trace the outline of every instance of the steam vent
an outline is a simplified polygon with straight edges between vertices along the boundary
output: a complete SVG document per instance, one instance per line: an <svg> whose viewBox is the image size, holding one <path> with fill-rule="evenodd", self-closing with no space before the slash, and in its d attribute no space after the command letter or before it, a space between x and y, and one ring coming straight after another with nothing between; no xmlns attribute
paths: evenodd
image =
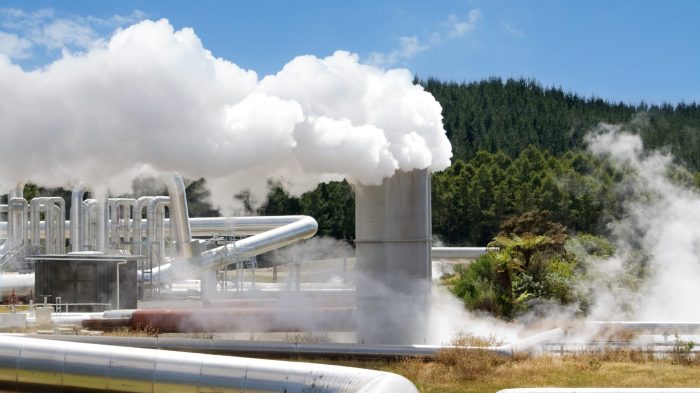
<svg viewBox="0 0 700 393"><path fill-rule="evenodd" d="M357 270L356 274L358 314L357 341L372 344L417 344L425 342L426 325L431 279L431 197L430 174L427 169L408 172L398 172L392 177L384 180L380 186L358 186L356 190L356 239Z"/></svg>

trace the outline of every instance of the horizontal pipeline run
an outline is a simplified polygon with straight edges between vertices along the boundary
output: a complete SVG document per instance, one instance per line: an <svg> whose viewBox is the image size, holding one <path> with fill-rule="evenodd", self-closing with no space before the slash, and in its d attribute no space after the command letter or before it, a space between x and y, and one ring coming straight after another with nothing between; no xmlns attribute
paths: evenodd
<svg viewBox="0 0 700 393"><path fill-rule="evenodd" d="M242 356L263 357L312 357L335 358L364 358L393 359L407 357L420 357L431 358L440 350L458 349L456 350L492 351L507 356L524 352L538 352L540 345L552 339L561 338L564 332L560 329L554 329L504 345L493 347L460 347L436 345L388 345L345 343L299 343L250 341L215 339L135 337L107 336L53 335L40 335L45 339L143 348L201 352ZM30 335L27 337L37 337L37 335Z"/></svg>
<svg viewBox="0 0 700 393"><path fill-rule="evenodd" d="M19 392L91 392L95 391L161 393L184 392L198 393L208 392L231 393L247 392L266 393L292 393L313 392L338 393L418 393L417 389L410 381L396 374L364 369L317 364L231 357L203 354L58 341L14 336L0 336L0 390Z"/></svg>

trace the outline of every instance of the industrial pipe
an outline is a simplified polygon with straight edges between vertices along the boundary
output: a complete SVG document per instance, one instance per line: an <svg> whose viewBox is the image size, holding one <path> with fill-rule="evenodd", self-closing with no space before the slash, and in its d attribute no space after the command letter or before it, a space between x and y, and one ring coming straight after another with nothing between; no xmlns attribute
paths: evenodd
<svg viewBox="0 0 700 393"><path fill-rule="evenodd" d="M108 209L109 199L106 189L99 197L97 201L97 214L96 237L96 251L103 252L108 251L108 245L109 215Z"/></svg>
<svg viewBox="0 0 700 393"><path fill-rule="evenodd" d="M265 360L212 355L65 342L19 337L1 336L0 344L0 388L15 391L36 391L50 389L56 391L164 392L215 392L299 393L303 392L346 393L418 393L416 387L404 377L385 372L329 365Z"/></svg>
<svg viewBox="0 0 700 393"><path fill-rule="evenodd" d="M291 216L261 216L239 217L206 217L190 218L191 232L193 237L209 237L217 235L224 236L250 236L274 229L297 221L306 216L295 215ZM8 227L7 222L0 222L0 238L7 237L8 231ZM139 219L135 218L129 223L132 230L132 237L135 230L138 231L139 227L134 221ZM142 197L136 200L145 199L141 206L141 212L147 204L150 197ZM65 226L66 236L70 236L70 221L66 221ZM172 223L170 219L165 219L165 226L166 230L170 230ZM142 231L147 230L147 224L142 221L140 227ZM134 217L139 216L136 212L138 207L135 203L134 210ZM39 228L44 229L44 224L42 221ZM83 206L86 206L85 202L91 201L87 200L83 202Z"/></svg>
<svg viewBox="0 0 700 393"><path fill-rule="evenodd" d="M149 245L149 259L151 269L155 265L160 265L161 259L163 255L159 253L161 245L163 241L159 241L158 237L163 230L163 225L160 220L164 220L164 214L159 216L158 212L163 210L165 206L170 206L171 200L169 197L161 196L150 199L147 209L147 237Z"/></svg>
<svg viewBox="0 0 700 393"><path fill-rule="evenodd" d="M65 228L60 228L61 224L65 223L65 201L59 197L40 197L31 199L30 206L30 214L31 244L39 250L40 244L40 233L41 225L40 213L43 207L45 215L44 226L45 252L50 253L54 252L65 253ZM58 214L59 218L55 221L53 207L58 204ZM57 220L59 225L55 224Z"/></svg>
<svg viewBox="0 0 700 393"><path fill-rule="evenodd" d="M431 255L433 260L446 259L473 259L478 257L484 254L490 250L486 247L431 247Z"/></svg>
<svg viewBox="0 0 700 393"><path fill-rule="evenodd" d="M145 196L137 199L134 204L130 226L132 232L131 237L131 241L133 245L132 250L132 255L142 255L143 231L143 211L154 197L152 196ZM148 225L146 222L146 228Z"/></svg>
<svg viewBox="0 0 700 393"><path fill-rule="evenodd" d="M110 236L113 249L120 245L120 240L122 237L125 241L129 241L131 220L131 207L135 204L135 199L131 198L109 198Z"/></svg>
<svg viewBox="0 0 700 393"><path fill-rule="evenodd" d="M667 335L678 334L695 334L700 333L700 322L687 322L679 321L675 322L653 321L590 321L585 324L594 329L600 329L604 328L629 331L633 332L657 334Z"/></svg>
<svg viewBox="0 0 700 393"><path fill-rule="evenodd" d="M27 236L27 228L29 208L28 202L22 197L13 197L8 200L8 220L7 224L8 228L6 247L4 251L9 252L15 250L25 244Z"/></svg>
<svg viewBox="0 0 700 393"><path fill-rule="evenodd" d="M83 214L82 209L82 204L85 193L85 185L81 181L74 189L71 194L70 229L70 237L71 249L73 252L82 251L84 242L82 237L81 226L82 221L81 219Z"/></svg>
<svg viewBox="0 0 700 393"><path fill-rule="evenodd" d="M517 389L507 389L499 390L498 393L700 393L700 388L521 388Z"/></svg>
<svg viewBox="0 0 700 393"><path fill-rule="evenodd" d="M82 250L86 250L91 249L93 252L96 248L96 235L95 237L96 229L96 221L97 199L87 199L81 203L81 208L83 211L81 218L81 230L82 232L81 239L84 243L81 247Z"/></svg>
<svg viewBox="0 0 700 393"><path fill-rule="evenodd" d="M174 337L143 337L64 335L41 335L41 338L65 341L156 349L205 352L215 354L226 354L238 356L269 357L335 357L345 358L350 357L392 359L417 356L427 358L434 357L439 351L446 350L491 351L504 356L513 356L512 348L518 347L517 353L537 352L539 345L549 342L550 338L560 337L563 332L558 328L500 346L484 347L474 347L431 345L396 345L349 343L305 343L231 340L225 339L205 339ZM26 337L39 337L39 335L31 334ZM115 317L124 316L123 312Z"/></svg>
<svg viewBox="0 0 700 393"><path fill-rule="evenodd" d="M180 256L184 258L190 258L199 254L199 248L195 246L192 238L189 220L186 196L186 189L182 179L177 173L172 173L167 175L163 175L162 179L166 184L171 202L170 214L172 223L171 231L174 235L176 243L176 247Z"/></svg>

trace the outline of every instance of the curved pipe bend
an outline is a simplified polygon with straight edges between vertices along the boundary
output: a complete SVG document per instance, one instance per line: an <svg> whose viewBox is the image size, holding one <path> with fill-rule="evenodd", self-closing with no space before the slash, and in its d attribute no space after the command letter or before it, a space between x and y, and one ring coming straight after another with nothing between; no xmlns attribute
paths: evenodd
<svg viewBox="0 0 700 393"><path fill-rule="evenodd" d="M416 387L404 377L385 372L329 365L254 359L169 351L55 341L22 337L0 336L0 369L5 370L0 375L0 386L21 392L29 388L50 388L60 391L163 392L238 392L243 391L263 393L297 392L352 393L418 393Z"/></svg>

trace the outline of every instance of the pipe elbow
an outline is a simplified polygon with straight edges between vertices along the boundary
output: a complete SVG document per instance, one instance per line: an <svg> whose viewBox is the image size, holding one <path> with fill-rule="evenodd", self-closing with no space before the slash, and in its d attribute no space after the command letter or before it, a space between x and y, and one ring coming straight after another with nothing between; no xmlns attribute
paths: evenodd
<svg viewBox="0 0 700 393"><path fill-rule="evenodd" d="M404 377L396 374L385 372L383 372L374 378L357 391L357 393L391 393L402 392L409 393L418 393L416 386Z"/></svg>
<svg viewBox="0 0 700 393"><path fill-rule="evenodd" d="M306 234L305 239L312 237L317 233L318 229L318 223L313 217L309 216L303 216L303 218L299 221L301 221L303 225L303 229Z"/></svg>

